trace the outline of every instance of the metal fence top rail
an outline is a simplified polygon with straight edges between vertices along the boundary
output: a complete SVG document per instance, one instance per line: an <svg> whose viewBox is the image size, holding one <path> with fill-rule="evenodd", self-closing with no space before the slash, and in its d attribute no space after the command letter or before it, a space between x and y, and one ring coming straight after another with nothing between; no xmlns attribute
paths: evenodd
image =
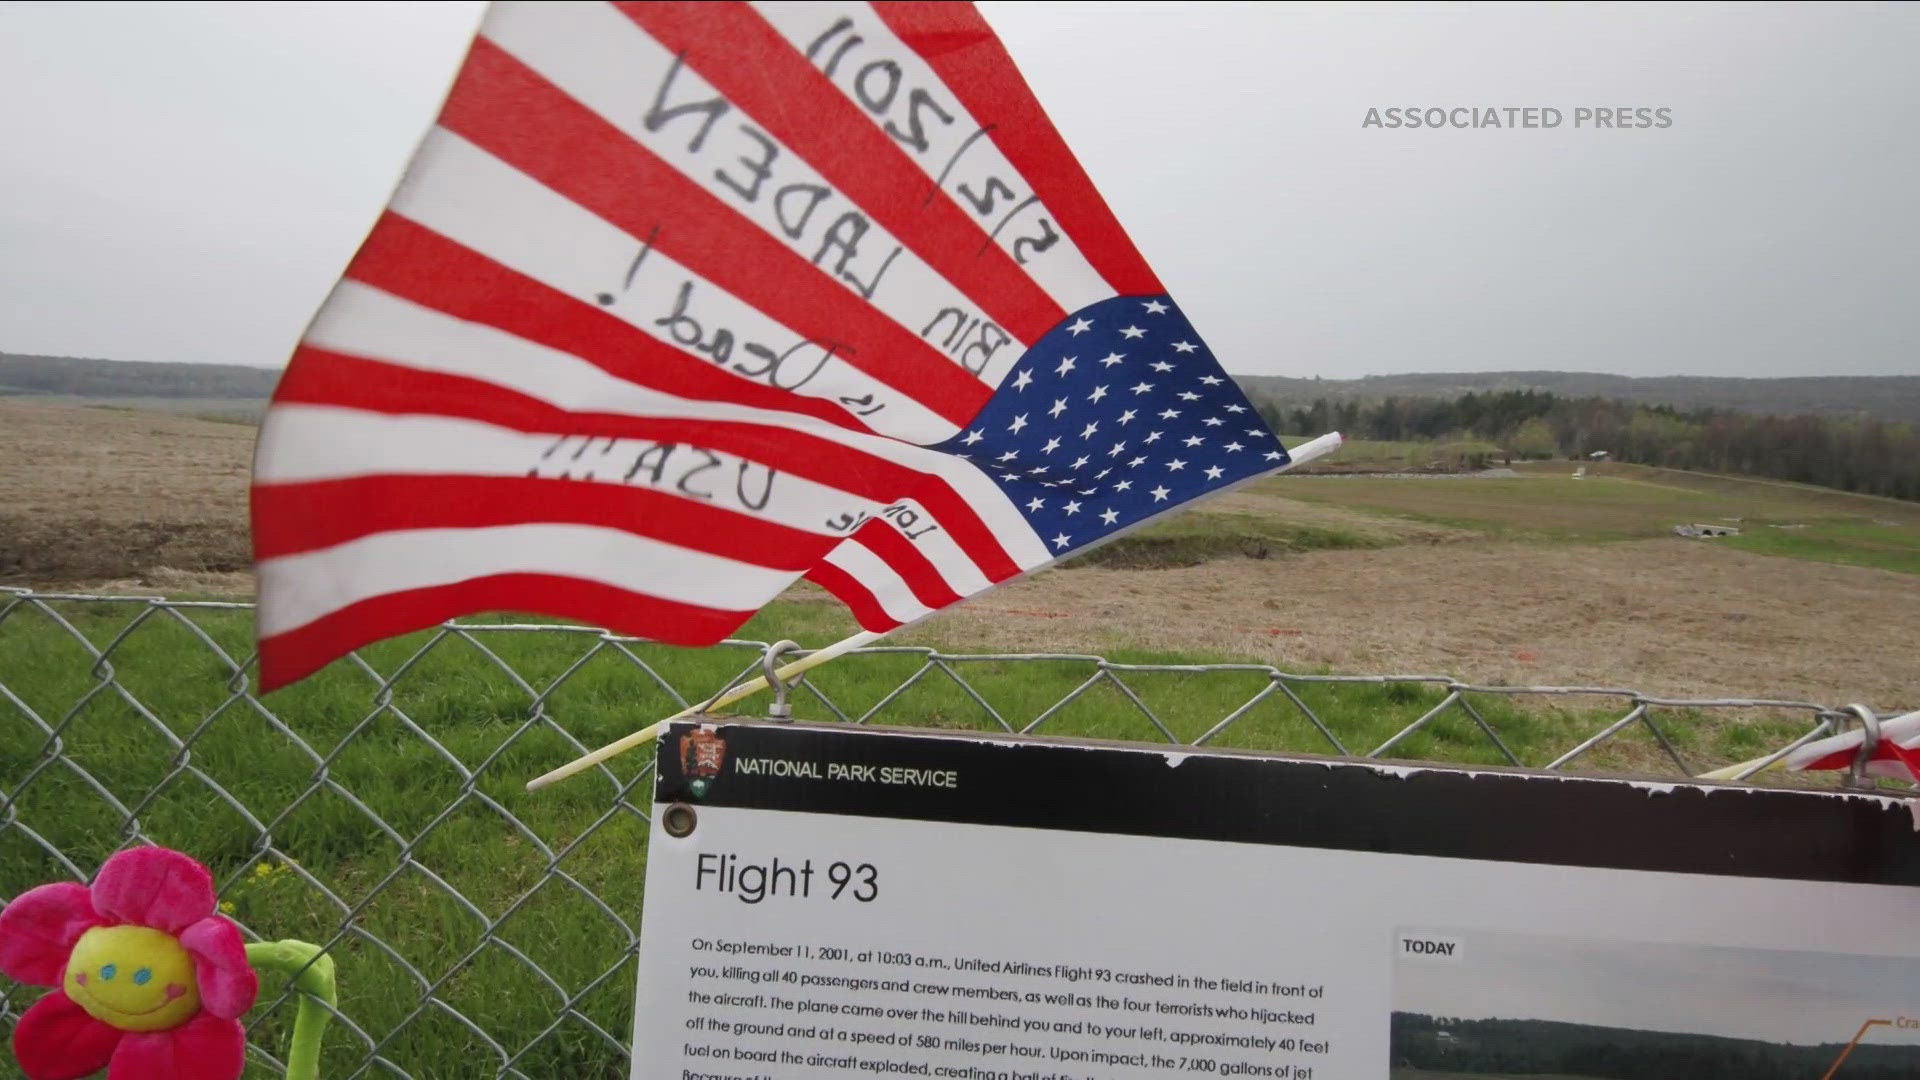
<svg viewBox="0 0 1920 1080"><path fill-rule="evenodd" d="M952 653L931 646L878 644L852 650L847 657L898 656L920 658L922 667L876 704L856 714L845 709L803 676L796 683L842 722L870 723L903 693L932 673L946 675L1008 733L1033 733L1064 708L1103 684L1119 689L1170 744L1182 742L1119 676L1126 674L1262 674L1270 684L1188 745L1206 745L1271 694L1285 694L1339 755L1379 758L1456 706L1477 722L1510 766L1525 767L1466 696L1616 698L1628 711L1568 752L1536 767L1560 771L1636 722L1646 726L1682 775L1695 775L1649 710L1769 710L1805 713L1811 725L1807 731L1738 776L1747 779L1799 747L1860 722L1862 704L1838 706L1784 698L1692 698L1650 694L1629 687L1491 684L1435 673L1361 675L1287 671L1273 665L1248 662L1187 664L1114 662L1096 654L1061 652ZM1426 686L1444 693L1439 703L1395 735L1366 752L1357 752L1343 742L1317 713L1291 690L1293 685ZM1085 682L1023 726L1010 722L960 675L955 665L1024 662L1084 664L1094 669ZM606 648L620 651L685 706L717 694L685 695L626 648L651 643L647 639L577 624L473 622L457 619L441 623L436 634L390 674L381 677L356 653L349 660L380 681L377 693L384 698L413 665L447 638L463 638L479 647L478 636L502 634L576 634L595 643L582 662ZM48 605L62 603L140 606L152 613L179 613L202 611L251 612L256 605L248 601L174 600L155 595L41 591L0 585L0 622L17 606L28 605L59 621L105 664L118 639L100 650L90 644ZM232 688L258 708L265 709L251 693L249 674L257 657L236 660L219 652L233 670ZM535 707L571 673L571 669L539 692L503 662L489 654L532 697ZM768 657L776 644L730 637L713 648L749 651ZM779 642L780 654L791 660L819 651ZM756 660L732 680L738 683L762 665ZM1897 715L1908 710L1895 710L1874 716Z"/></svg>

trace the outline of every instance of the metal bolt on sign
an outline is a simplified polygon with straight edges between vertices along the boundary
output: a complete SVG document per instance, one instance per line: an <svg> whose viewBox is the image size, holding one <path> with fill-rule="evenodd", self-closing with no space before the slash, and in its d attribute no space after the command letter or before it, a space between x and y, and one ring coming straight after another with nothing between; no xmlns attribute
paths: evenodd
<svg viewBox="0 0 1920 1080"><path fill-rule="evenodd" d="M695 831L698 822L697 813L691 805L684 803L674 803L662 812L662 828L667 834L676 838L685 838Z"/></svg>
<svg viewBox="0 0 1920 1080"><path fill-rule="evenodd" d="M801 647L797 642L784 639L766 646L762 656L761 665L768 684L774 691L774 700L768 707L767 716L769 720L788 722L793 719L789 697L790 685L779 676L778 670L781 665L781 657L788 652L800 651Z"/></svg>

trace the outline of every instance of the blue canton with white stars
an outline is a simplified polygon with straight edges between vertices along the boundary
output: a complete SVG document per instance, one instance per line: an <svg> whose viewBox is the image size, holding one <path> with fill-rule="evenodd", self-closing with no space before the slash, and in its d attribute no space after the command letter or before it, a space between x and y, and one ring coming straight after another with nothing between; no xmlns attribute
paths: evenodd
<svg viewBox="0 0 1920 1080"><path fill-rule="evenodd" d="M1289 463L1283 446L1167 296L1111 298L1078 311L1032 347L1013 368L989 402L961 434L934 447L965 458L994 479L1057 558L1183 503Z"/></svg>

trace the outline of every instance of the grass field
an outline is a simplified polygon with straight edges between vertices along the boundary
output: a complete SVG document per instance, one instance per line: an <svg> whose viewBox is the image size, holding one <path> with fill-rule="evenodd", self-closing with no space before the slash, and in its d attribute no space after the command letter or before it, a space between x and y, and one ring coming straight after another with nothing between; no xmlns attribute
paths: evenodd
<svg viewBox="0 0 1920 1080"><path fill-rule="evenodd" d="M345 663L265 700L296 738L231 698L228 669L191 629L164 615L128 630L141 605L61 604L56 610L97 647L119 639L110 663L130 699L97 688L90 655L42 613L17 611L0 624L0 678L13 715L0 725L0 784L16 827L0 830L0 897L64 873L43 842L89 870L118 845L124 814L131 810L145 839L186 849L242 882L224 895L234 916L260 935L330 941L348 907L362 905L337 953L346 1014L383 1047L383 1056L420 1076L446 1075L445 1062L487 1060L490 1052L470 1029L436 1008L415 1014L423 984L514 1052L547 1028L560 1001L622 963L640 912L646 823L611 801L614 790L639 775L644 754L618 759L613 778L594 774L530 796L523 781L574 755L575 741L597 746L679 706L624 654L608 649L582 662L598 638L589 634L498 630L440 642L397 682L389 710L374 710L374 681ZM1429 687L1305 686L1300 695L1357 750L1372 749L1440 699ZM1265 686L1264 675L1133 676L1128 683L1180 739L1191 740ZM963 663L962 674L1016 727L1032 720L1091 674L1084 663ZM1595 714L1516 709L1507 699L1482 697L1474 703L1523 758L1539 764L1595 728ZM1106 686L1059 712L1042 733L1146 741L1162 736L1119 690ZM900 696L878 720L939 728L998 730L982 707L937 674ZM574 1022L543 1039L519 1067L531 1076L623 1076L605 1040ZM845 659L817 675L817 686L857 716L920 667L912 655ZM1219 746L1320 752L1331 749L1299 711L1276 694L1223 734ZM749 651L675 649L635 644L628 647L676 687L713 688L754 659ZM1487 764L1505 761L1467 716L1454 712L1402 745L1402 757ZM825 641L850 628L829 604L781 602L748 625L748 636ZM1680 723L1673 730L1688 752L1718 759L1759 751L1796 728L1793 723L1715 728ZM623 1036L631 1014L631 968L623 968L578 1003L581 1015ZM246 613L200 611L194 619L212 641L238 657L250 648ZM375 670L392 672L425 641L420 634L365 650ZM1627 768L1651 760L1651 743L1636 732L1596 763ZM23 707L61 726L62 760L47 766L42 734L16 714ZM357 1061L366 1044L338 1031L329 1040L334 1068ZM1209 657L1142 651L1113 658L1133 662L1195 661ZM805 720L831 717L814 697L799 695L795 711ZM540 693L546 722L527 723L531 693ZM276 1019L255 1023L268 1046L280 1038ZM562 991L534 976L519 956L547 971ZM481 946L483 930L501 918L494 944ZM557 851L564 880L545 875Z"/></svg>
<svg viewBox="0 0 1920 1080"><path fill-rule="evenodd" d="M1843 520L1810 522L1798 530L1773 529L1731 539L1731 546L1756 553L1848 565L1870 567L1910 574L1920 574L1920 529Z"/></svg>
<svg viewBox="0 0 1920 1080"><path fill-rule="evenodd" d="M562 997L595 986L517 1067L531 1076L623 1076L600 1029L623 1036L631 1014L631 968L593 984L624 959L639 915L646 824L612 798L643 766L641 756L534 797L523 780L680 706L627 656L582 633L491 631L439 643L397 682L389 710L374 710L374 680L344 664L266 700L292 736L231 695L228 670L191 629L162 614L128 629L141 607L61 603L57 610L97 646L118 639L111 670L137 704L102 686L89 655L43 614L19 610L0 624L0 897L63 873L43 842L90 870L115 847L129 811L144 838L189 849L241 882L225 899L258 934L330 939L348 907L366 902L338 951L348 1016L416 1076L448 1075L446 1060L491 1060L486 1043L454 1016L417 1006L425 984L514 1052L543 1032ZM1258 661L1306 671L1432 670L1487 682L1621 684L1682 694L1759 694L1904 706L1920 682L1911 643L1920 632L1920 581L1874 571L1920 572L1920 508L1784 485L1615 467L1576 483L1561 462L1516 479L1285 477L1246 488L1103 549L1071 568L1012 585L907 633L905 642L972 650L1100 652L1119 662ZM238 425L93 410L0 405L0 572L21 580L248 594L244 508L250 432ZM1320 684L1298 691L1356 752L1371 750L1440 701L1432 686ZM1544 764L1598 727L1611 701L1475 696L1472 702L1527 764ZM1267 684L1252 673L1129 675L1128 685L1182 741L1200 735ZM1084 662L958 664L976 690L1016 727L1033 720L1092 674ZM1799 733L1801 717L1691 715L1661 714L1679 749L1700 768L1756 755ZM937 672L890 702L876 722L998 731L979 703ZM1052 717L1042 734L1145 740L1164 738L1120 689L1103 685ZM803 588L756 617L742 636L823 645L855 629L840 607ZM843 660L821 671L815 684L856 717L883 699L922 662L901 654ZM1216 740L1219 746L1322 753L1333 749L1283 695L1273 695ZM1396 748L1396 757L1479 764L1505 761L1467 715L1454 711ZM674 686L708 691L754 659L751 653L628 645ZM1590 761L1594 769L1664 768L1652 739L1635 728ZM197 626L234 657L252 651L245 613L200 612ZM1742 518L1737 542L1666 539L1675 522ZM1418 467L1407 444L1353 444L1342 457L1367 466ZM391 673L426 640L420 634L365 650L374 669ZM63 724L57 764L22 709ZM330 1064L355 1062L365 1043L336 1032ZM826 720L830 711L802 693L798 716ZM549 971L561 990L541 981L515 953ZM535 693L545 719L527 722ZM497 943L478 947L496 919Z"/></svg>
<svg viewBox="0 0 1920 1080"><path fill-rule="evenodd" d="M1476 461L1488 461L1495 464L1503 463L1503 451L1493 443L1475 440L1437 442L1349 439L1344 441L1339 453L1309 467L1309 471L1336 473L1347 472L1382 472L1464 468ZM1284 436L1286 444L1290 446L1312 437L1308 435Z"/></svg>
<svg viewBox="0 0 1920 1080"><path fill-rule="evenodd" d="M1920 505L1857 496L1799 485L1606 465L1575 482L1566 462L1527 466L1521 478L1439 480L1372 477L1321 477L1290 483L1286 492L1293 499L1444 525L1492 538L1533 541L1584 542L1662 537L1681 523L1730 524L1742 529L1742 535L1718 542L1741 550L1920 574Z"/></svg>
<svg viewBox="0 0 1920 1080"><path fill-rule="evenodd" d="M1256 485L1252 490L1339 511L1356 511L1392 521L1400 528L1372 529L1351 514L1336 522L1299 523L1260 504L1209 504L1119 542L1114 556L1096 552L1087 562L1108 565L1189 565L1204 558L1267 549L1272 552L1382 547L1405 542L1470 536L1483 539L1579 543L1666 537L1678 523L1734 524L1744 532L1723 546L1774 555L1920 574L1920 505L1783 482L1609 463L1588 466L1588 476L1572 483L1573 462L1519 462L1511 467L1523 475L1479 477L1381 476L1382 471L1458 460L1462 455L1497 452L1492 444L1349 440L1310 483L1291 475ZM1412 521L1439 527L1433 534L1413 536L1403 527Z"/></svg>

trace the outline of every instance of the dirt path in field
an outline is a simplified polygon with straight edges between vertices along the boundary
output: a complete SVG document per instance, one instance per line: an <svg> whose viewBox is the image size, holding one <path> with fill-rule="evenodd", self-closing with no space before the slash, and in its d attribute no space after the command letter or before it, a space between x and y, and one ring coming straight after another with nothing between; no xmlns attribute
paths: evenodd
<svg viewBox="0 0 1920 1080"><path fill-rule="evenodd" d="M1293 668L1326 668L1355 673L1434 673L1507 684L1620 685L1671 696L1775 696L1837 704L1862 700L1880 709L1920 706L1920 578L1878 570L1787 560L1674 539L1566 546L1466 542L1370 551L1325 551L1265 560L1231 559L1187 569L1136 571L1094 568L1042 575L983 596L926 624L921 632L953 647L1046 651L1098 651L1118 645L1238 654Z"/></svg>

